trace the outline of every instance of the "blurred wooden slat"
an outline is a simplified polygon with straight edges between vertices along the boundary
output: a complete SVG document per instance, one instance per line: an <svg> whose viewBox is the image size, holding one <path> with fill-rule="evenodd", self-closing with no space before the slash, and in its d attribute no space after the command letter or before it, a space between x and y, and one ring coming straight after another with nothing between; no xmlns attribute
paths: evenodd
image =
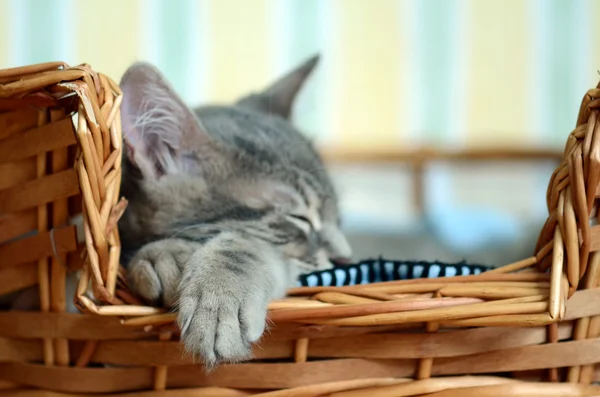
<svg viewBox="0 0 600 397"><path fill-rule="evenodd" d="M55 230L53 238L50 232L43 232L27 238L14 241L0 246L0 256L3 260L0 264L0 268L3 268L29 262L58 254L63 254L67 252L74 251L77 247L76 230L75 226L67 226Z"/></svg>
<svg viewBox="0 0 600 397"><path fill-rule="evenodd" d="M590 252L598 251L600 248L600 225L595 225L590 228Z"/></svg>
<svg viewBox="0 0 600 397"><path fill-rule="evenodd" d="M50 304L52 312L62 312L66 311L67 269L65 265L67 260L67 252L77 249L77 243L76 230L75 226L70 226L73 232L72 239L67 242L72 244L72 249L67 250L63 249L62 252L55 252L51 259L50 266L50 292L51 300ZM51 227L58 231L65 230L60 228L67 224L69 219L68 206L68 198L53 201L50 216ZM52 173L62 172L69 169L68 154L68 147L62 147L50 153ZM54 344L57 365L69 365L69 348L67 339L55 339ZM55 108L50 110L50 117L53 123L58 124L60 120L65 117L65 110L62 108ZM71 122L70 118L64 119Z"/></svg>
<svg viewBox="0 0 600 397"><path fill-rule="evenodd" d="M36 312L0 311L0 337L26 339L36 339L48 337L52 339L61 338L67 338L73 340L115 340L149 338L157 335L156 330L146 331L141 328L123 326L119 317L107 317L77 313ZM37 268L33 267L34 277L34 285L37 280ZM20 266L6 270L20 269ZM0 275L3 275L1 269Z"/></svg>
<svg viewBox="0 0 600 397"><path fill-rule="evenodd" d="M46 176L6 189L0 191L0 212L8 212L19 211L56 200L62 198L73 196L79 193L79 185L76 171L73 169Z"/></svg>
<svg viewBox="0 0 600 397"><path fill-rule="evenodd" d="M23 236L36 228L37 222L37 209L30 209L24 211L6 214L7 215L0 215L0 243L4 243L14 238Z"/></svg>
<svg viewBox="0 0 600 397"><path fill-rule="evenodd" d="M0 280L3 280L0 284L0 295L6 294L11 292L20 290L24 288L29 287L38 283L38 263L36 262L0 269Z"/></svg>
<svg viewBox="0 0 600 397"><path fill-rule="evenodd" d="M0 139L4 139L17 132L23 131L36 126L39 110L33 107L26 107L15 111L0 113Z"/></svg>
<svg viewBox="0 0 600 397"><path fill-rule="evenodd" d="M0 162L5 162L18 160L41 153L75 144L77 142L74 131L73 123L69 117L61 120L32 129L17 135L12 136L0 142Z"/></svg>
<svg viewBox="0 0 600 397"><path fill-rule="evenodd" d="M442 150L431 148L423 148L408 150L399 146L358 148L330 147L322 146L319 150L325 162L341 164L356 163L383 164L406 163L411 173L411 181L414 210L421 215L425 210L425 198L427 194L424 181L426 168L431 162L493 162L536 161L554 161L559 162L563 156L562 150L544 148L488 148L482 147L457 150Z"/></svg>
<svg viewBox="0 0 600 397"><path fill-rule="evenodd" d="M323 147L318 148L326 162L357 162L380 163L408 162L453 161L511 161L518 160L522 161L537 160L560 160L563 156L562 150L555 149L517 148L470 148L459 150L442 150L430 148L424 148L408 150L399 146L363 148Z"/></svg>
<svg viewBox="0 0 600 397"><path fill-rule="evenodd" d="M35 157L31 157L19 161L7 163L0 163L0 189L4 189L36 178L36 170L37 162Z"/></svg>

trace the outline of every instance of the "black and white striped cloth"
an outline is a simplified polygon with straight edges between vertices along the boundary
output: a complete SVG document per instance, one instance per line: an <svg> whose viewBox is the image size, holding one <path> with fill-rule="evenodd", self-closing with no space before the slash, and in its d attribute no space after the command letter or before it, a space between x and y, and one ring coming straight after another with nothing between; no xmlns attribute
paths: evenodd
<svg viewBox="0 0 600 397"><path fill-rule="evenodd" d="M440 262L410 261L396 261L381 259L372 259L363 261L357 264L333 267L334 268L301 275L297 285L310 287L321 286L336 286L355 285L389 281L422 278L446 277L466 275L476 275L491 269L491 267L463 262L450 264Z"/></svg>

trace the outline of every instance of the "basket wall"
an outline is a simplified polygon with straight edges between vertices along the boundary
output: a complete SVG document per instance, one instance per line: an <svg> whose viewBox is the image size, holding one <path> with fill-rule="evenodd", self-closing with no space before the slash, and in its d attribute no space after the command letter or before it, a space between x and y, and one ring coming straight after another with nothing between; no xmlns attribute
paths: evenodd
<svg viewBox="0 0 600 397"><path fill-rule="evenodd" d="M0 383L3 395L75 395L149 392L145 395L239 396L243 395L298 396L342 395L411 396L428 394L449 396L558 394L563 395L599 395L600 389L589 384L600 379L595 364L600 361L600 291L598 287L600 230L588 221L597 217L597 194L600 177L600 123L596 123L600 101L600 89L590 90L584 98L576 130L568 138L564 159L550 181L548 195L549 218L540 236L535 256L477 276L400 281L340 288L298 288L291 291L288 298L270 303L269 319L274 324L255 349L255 360L221 367L209 374L182 351L173 314L142 304L123 283L124 270L119 267L119 236L115 225L127 202L118 201L121 157L120 90L111 80L84 65L73 68L57 63L0 71L0 285L2 295L35 285L39 293L40 311L0 312ZM82 269L75 301L84 314L66 313L65 281L68 270ZM82 211L85 244L77 244L76 229L68 220Z"/></svg>
<svg viewBox="0 0 600 397"><path fill-rule="evenodd" d="M109 79L94 72L86 65L71 68L61 63L51 63L0 71L0 213L1 217L0 240L0 293L5 300L13 300L17 295L21 306L39 306L40 313L64 313L74 297L66 295L66 286L69 274L83 267L83 263L94 262L106 277L109 268L118 269L119 241L115 217L119 209L115 204L118 197L120 180L120 122L118 118L120 91ZM42 344L43 362L47 365L68 365L70 361L70 348L67 338L44 338ZM85 243L77 238L77 225L82 217L84 226L78 232L86 234ZM96 291L107 287L103 283Z"/></svg>

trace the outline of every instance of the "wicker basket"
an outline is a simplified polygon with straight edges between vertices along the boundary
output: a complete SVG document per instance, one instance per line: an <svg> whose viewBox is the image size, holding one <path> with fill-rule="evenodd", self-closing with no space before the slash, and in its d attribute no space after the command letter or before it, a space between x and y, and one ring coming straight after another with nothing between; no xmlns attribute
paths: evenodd
<svg viewBox="0 0 600 397"><path fill-rule="evenodd" d="M221 367L209 374L183 354L172 314L141 305L123 283L123 272L118 263L120 245L116 224L127 203L118 200L121 162L120 90L114 82L84 65L75 67L54 63L0 71L0 295L37 285L42 309L38 312L0 312L0 395L76 395L124 393L135 395L220 396L343 396L600 395L600 387L589 385L600 378L594 367L600 360L600 289L598 285L600 266L600 226L591 226L596 222L600 175L600 87L587 92L583 100L577 124L567 141L564 159L553 175L548 190L549 217L540 235L535 257L475 276L412 280L334 288L296 288L286 299L270 303L269 318L274 325L255 350L255 361ZM68 270L82 269L75 302L85 314L66 313L65 281ZM83 211L85 246L79 246L70 218ZM90 284L94 300L85 294Z"/></svg>

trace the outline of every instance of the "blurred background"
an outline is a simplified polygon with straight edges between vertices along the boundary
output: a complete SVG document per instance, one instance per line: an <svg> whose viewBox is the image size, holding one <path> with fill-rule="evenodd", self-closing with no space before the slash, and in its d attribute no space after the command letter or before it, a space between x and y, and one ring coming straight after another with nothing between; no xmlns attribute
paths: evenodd
<svg viewBox="0 0 600 397"><path fill-rule="evenodd" d="M212 102L229 102L250 91L259 90L303 60L319 52L322 56L321 63L301 94L294 110L294 123L314 139L330 165L341 196L344 226L354 245L357 258L378 257L455 261L463 259L493 265L504 264L530 255L545 215L545 187L575 121L581 98L600 79L600 25L592 21L600 12L599 1L521 0L370 0L85 0L0 0L0 68L57 60L72 64L87 63L117 81L133 61L146 60L158 66L190 105Z"/></svg>

